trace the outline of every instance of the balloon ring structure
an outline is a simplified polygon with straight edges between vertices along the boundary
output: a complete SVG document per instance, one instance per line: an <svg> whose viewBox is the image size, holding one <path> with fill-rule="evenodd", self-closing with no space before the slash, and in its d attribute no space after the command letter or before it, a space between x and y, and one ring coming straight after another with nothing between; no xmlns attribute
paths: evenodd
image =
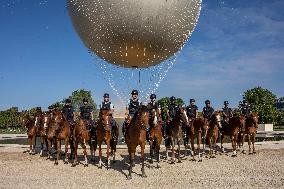
<svg viewBox="0 0 284 189"><path fill-rule="evenodd" d="M177 53L185 44L194 30L200 14L202 0L67 0L68 10L74 26L81 39L89 50L94 53L99 57L108 62L117 66L128 68L147 68L158 64L168 59Z"/></svg>

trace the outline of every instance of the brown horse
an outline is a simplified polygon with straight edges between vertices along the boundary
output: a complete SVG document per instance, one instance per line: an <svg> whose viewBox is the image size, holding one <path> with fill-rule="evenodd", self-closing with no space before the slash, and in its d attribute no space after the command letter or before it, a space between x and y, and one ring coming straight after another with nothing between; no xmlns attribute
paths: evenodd
<svg viewBox="0 0 284 189"><path fill-rule="evenodd" d="M141 105L138 109L130 123L127 127L126 130L126 142L128 149L130 163L129 168L129 173L127 177L127 179L132 179L132 167L135 166L134 159L135 154L138 144L141 148L141 155L142 167L141 169L142 173L142 177L146 177L145 171L144 158L144 153L146 141L146 131L149 127L149 112L147 106Z"/></svg>
<svg viewBox="0 0 284 189"><path fill-rule="evenodd" d="M249 154L256 154L255 147L255 139L257 131L258 123L258 113L253 112L253 113L250 114L249 117L246 118L245 123L245 133L243 134L246 134L248 138L249 152ZM252 148L253 152L251 152L251 142L252 144ZM244 143L244 139L242 142Z"/></svg>
<svg viewBox="0 0 284 189"><path fill-rule="evenodd" d="M207 133L207 142L209 146L210 151L209 152L210 158L215 158L215 156L213 154L215 150L216 153L216 144L218 139L219 133L219 128L221 128L222 127L221 122L221 112L216 111L216 112L213 113L209 122L209 125Z"/></svg>
<svg viewBox="0 0 284 189"><path fill-rule="evenodd" d="M59 133L58 133L56 137L57 153L57 157L54 164L57 165L58 165L58 161L60 158L61 149L61 145L60 145L62 140L64 140L65 146L65 158L64 163L67 164L68 164L68 150L69 140L71 132L70 131L70 127L68 122L63 114L59 111L55 111L54 114L54 118L55 126L61 128Z"/></svg>
<svg viewBox="0 0 284 189"><path fill-rule="evenodd" d="M182 126L184 125L188 125L188 118L186 114L186 110L184 108L180 107L177 110L175 117L169 122L168 127L169 138L170 142L169 141L169 146L166 146L166 155L168 160L168 149L172 148L171 149L172 154L171 159L171 163L174 164L175 162L175 144L179 145L178 146L177 150L176 150L178 154L178 163L181 163L180 151L180 147L181 141L183 138L183 131Z"/></svg>
<svg viewBox="0 0 284 189"><path fill-rule="evenodd" d="M238 116L235 116L229 119L229 123L227 127L223 128L223 132L221 136L221 146L222 152L226 152L225 151L223 147L223 141L225 136L230 136L231 141L233 150L233 154L232 157L236 157L237 156L237 152L236 150L237 146L237 142L238 136L242 127L244 126L245 122L245 117L242 115Z"/></svg>
<svg viewBox="0 0 284 189"><path fill-rule="evenodd" d="M113 156L113 161L115 164L116 158L116 149L117 151L116 147L118 142L119 134L119 125L117 123L116 121L115 124L110 123L112 124L112 128L113 132L110 144L111 144L111 154L109 155Z"/></svg>
<svg viewBox="0 0 284 189"><path fill-rule="evenodd" d="M202 157L200 151L200 145L202 142L202 138L205 139L207 134L208 127L208 123L207 119L203 118L196 118L195 120L194 118L190 131L191 147L191 151L192 161L196 161L195 156L195 152L194 141L196 137L197 139L197 143L198 157L200 163L202 161ZM204 143L203 141L203 145L206 145ZM206 146L203 146L203 151L204 149L204 147Z"/></svg>
<svg viewBox="0 0 284 189"><path fill-rule="evenodd" d="M35 119L36 133L36 137L40 137L41 145L40 157L41 156L43 156L43 152L44 144L45 142L47 149L48 147L46 133L46 128L44 126L44 117L45 113L41 113L41 114L36 115ZM36 141L36 138L35 139Z"/></svg>
<svg viewBox="0 0 284 189"><path fill-rule="evenodd" d="M107 169L110 168L110 152L112 135L111 128L111 120L110 111L108 110L100 110L99 115L99 117L96 123L96 128L97 144L99 148L99 166L98 166L101 170L102 166L102 150L101 146L104 141L107 146Z"/></svg>
<svg viewBox="0 0 284 189"><path fill-rule="evenodd" d="M74 161L72 166L76 166L78 163L78 155L77 153L79 142L82 148L83 148L83 152L85 160L84 165L85 167L88 166L87 152L86 147L87 147L87 143L89 143L91 151L92 149L91 140L90 131L87 125L88 124L83 121L85 120L80 119L78 124L75 124L74 130L73 133L74 139L73 137L74 143L74 154L75 156Z"/></svg>
<svg viewBox="0 0 284 189"><path fill-rule="evenodd" d="M150 113L150 118L149 123L151 126L150 133L150 137L149 141L150 145L150 154L151 158L150 162L151 164L153 163L154 151L157 159L157 168L161 168L160 163L160 147L162 140L162 121L159 114L159 110L157 109L153 109Z"/></svg>
<svg viewBox="0 0 284 189"><path fill-rule="evenodd" d="M55 139L56 135L55 136L56 125L55 127L54 113L52 112L48 113L45 113L43 116L44 127L47 134L46 135L47 140L48 144L48 155L47 159L50 159L51 153L52 144L54 144L56 150L57 148L57 147Z"/></svg>
<svg viewBox="0 0 284 189"><path fill-rule="evenodd" d="M30 144L30 149L29 154L33 154L34 156L35 152L35 147L34 143L35 145L36 129L35 120L28 115L29 114L24 114L21 119L21 123L22 127L26 128L27 130L28 140L29 146Z"/></svg>

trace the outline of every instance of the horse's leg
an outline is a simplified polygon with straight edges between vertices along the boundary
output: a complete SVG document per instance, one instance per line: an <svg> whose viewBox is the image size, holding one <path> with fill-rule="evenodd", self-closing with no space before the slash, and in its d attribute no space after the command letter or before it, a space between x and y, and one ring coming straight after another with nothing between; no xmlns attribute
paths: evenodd
<svg viewBox="0 0 284 189"><path fill-rule="evenodd" d="M172 151L171 158L171 164L174 164L175 162L175 141L173 137L171 137L172 148L171 151Z"/></svg>
<svg viewBox="0 0 284 189"><path fill-rule="evenodd" d="M83 152L85 160L85 162L84 166L87 167L88 165L87 152L87 148L86 150L87 146L86 141L84 138L83 145Z"/></svg>
<svg viewBox="0 0 284 189"><path fill-rule="evenodd" d="M134 163L134 152L132 152L131 147L128 147L129 155L129 175L128 173L127 178L128 180L132 179L132 167L134 166L132 166Z"/></svg>
<svg viewBox="0 0 284 189"><path fill-rule="evenodd" d="M43 155L44 139L43 137L40 137L41 143L41 150L39 155L40 155L41 158Z"/></svg>
<svg viewBox="0 0 284 189"><path fill-rule="evenodd" d="M150 158L150 164L153 164L153 139L151 139L150 142L150 156L151 160Z"/></svg>
<svg viewBox="0 0 284 189"><path fill-rule="evenodd" d="M107 143L107 169L111 168L110 167L110 140L108 140Z"/></svg>
<svg viewBox="0 0 284 189"><path fill-rule="evenodd" d="M161 168L160 163L160 143L159 145L157 142L156 146L155 150L156 149L157 163L157 168Z"/></svg>
<svg viewBox="0 0 284 189"><path fill-rule="evenodd" d="M191 137L191 151L192 161L196 161L195 158L195 153L194 142L194 138L195 138L193 134L192 133L190 139Z"/></svg>
<svg viewBox="0 0 284 189"><path fill-rule="evenodd" d="M242 135L241 139L242 153L245 154L246 153L244 148L245 136L246 136L244 132L240 135Z"/></svg>
<svg viewBox="0 0 284 189"><path fill-rule="evenodd" d="M255 147L255 137L256 133L253 133L252 136L252 142L253 150L253 154L256 154Z"/></svg>
<svg viewBox="0 0 284 189"><path fill-rule="evenodd" d="M30 148L29 154L31 155L32 153L32 137L29 136L28 139L29 144Z"/></svg>
<svg viewBox="0 0 284 189"><path fill-rule="evenodd" d="M143 141L144 142L140 145L141 149L141 154L142 168L141 169L142 173L142 177L145 177L143 178L147 177L145 173L145 169L144 154L145 146L145 142Z"/></svg>
<svg viewBox="0 0 284 189"><path fill-rule="evenodd" d="M213 149L212 145L211 136L208 136L208 140L209 150L209 157L212 158L213 156Z"/></svg>
<svg viewBox="0 0 284 189"><path fill-rule="evenodd" d="M113 163L117 162L116 161L116 149L117 141L114 141L113 144Z"/></svg>
<svg viewBox="0 0 284 189"><path fill-rule="evenodd" d="M102 168L102 152L101 143L99 143L99 166L98 166L101 170Z"/></svg>
<svg viewBox="0 0 284 189"><path fill-rule="evenodd" d="M61 142L59 139L56 139L57 152L55 162L55 163L53 164L58 165L58 161L60 157L61 149L60 141Z"/></svg>
<svg viewBox="0 0 284 189"><path fill-rule="evenodd" d="M251 149L251 134L246 135L248 136L248 140L249 150L249 155L251 155L252 154Z"/></svg>
<svg viewBox="0 0 284 189"><path fill-rule="evenodd" d="M68 149L69 141L69 137L66 138L64 144L65 142L65 158L64 163L67 164L68 164Z"/></svg>
<svg viewBox="0 0 284 189"><path fill-rule="evenodd" d="M178 157L178 162L176 163L181 163L180 150L180 142L181 142L178 138L177 141L178 149L177 147Z"/></svg>
<svg viewBox="0 0 284 189"><path fill-rule="evenodd" d="M225 150L223 146L224 136L226 135L222 134L221 137L221 149L224 154L225 152Z"/></svg>
<svg viewBox="0 0 284 189"><path fill-rule="evenodd" d="M47 159L50 159L51 153L51 140L48 139L48 155Z"/></svg>
<svg viewBox="0 0 284 189"><path fill-rule="evenodd" d="M74 160L72 165L73 167L77 165L78 163L78 140L77 142L78 139L74 140L73 139L74 145Z"/></svg>
<svg viewBox="0 0 284 189"><path fill-rule="evenodd" d="M236 157L237 156L236 147L236 136L234 135L231 136L231 141L232 145L233 153L232 157Z"/></svg>
<svg viewBox="0 0 284 189"><path fill-rule="evenodd" d="M202 138L201 136L201 132L198 132L197 145L198 143L197 149L198 147L198 158L199 160L197 161L201 162L202 160L202 156L200 152L200 146Z"/></svg>

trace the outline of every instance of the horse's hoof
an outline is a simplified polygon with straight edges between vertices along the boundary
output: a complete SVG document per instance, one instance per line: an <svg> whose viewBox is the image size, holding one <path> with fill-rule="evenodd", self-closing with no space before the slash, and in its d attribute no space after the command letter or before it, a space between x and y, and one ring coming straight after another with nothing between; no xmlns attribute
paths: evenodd
<svg viewBox="0 0 284 189"><path fill-rule="evenodd" d="M144 172L144 174L142 174L142 178L147 178L147 176Z"/></svg>
<svg viewBox="0 0 284 189"><path fill-rule="evenodd" d="M251 152L249 152L249 155L253 155L253 153Z"/></svg>
<svg viewBox="0 0 284 189"><path fill-rule="evenodd" d="M132 163L131 166L134 167L135 167L135 163Z"/></svg>
<svg viewBox="0 0 284 189"><path fill-rule="evenodd" d="M160 169L161 167L161 165L159 164L157 164L157 168Z"/></svg>
<svg viewBox="0 0 284 189"><path fill-rule="evenodd" d="M216 156L211 156L211 158L216 158Z"/></svg>
<svg viewBox="0 0 284 189"><path fill-rule="evenodd" d="M180 161L179 159L177 163L182 163L181 159Z"/></svg>
<svg viewBox="0 0 284 189"><path fill-rule="evenodd" d="M88 164L84 164L84 167L88 167Z"/></svg>
<svg viewBox="0 0 284 189"><path fill-rule="evenodd" d="M58 165L58 162L55 162L54 165Z"/></svg>
<svg viewBox="0 0 284 189"><path fill-rule="evenodd" d="M254 151L253 154L256 154L256 151Z"/></svg>
<svg viewBox="0 0 284 189"><path fill-rule="evenodd" d="M242 154L246 154L246 153L243 149Z"/></svg>
<svg viewBox="0 0 284 189"><path fill-rule="evenodd" d="M76 167L77 164L76 163L72 163L72 166L70 167Z"/></svg>
<svg viewBox="0 0 284 189"><path fill-rule="evenodd" d="M230 157L236 157L238 156L234 154Z"/></svg>
<svg viewBox="0 0 284 189"><path fill-rule="evenodd" d="M196 159L191 159L191 161L196 161Z"/></svg>
<svg viewBox="0 0 284 189"><path fill-rule="evenodd" d="M199 159L198 162L202 162L202 159Z"/></svg>
<svg viewBox="0 0 284 189"><path fill-rule="evenodd" d="M102 166L97 167L100 169L102 169Z"/></svg>
<svg viewBox="0 0 284 189"><path fill-rule="evenodd" d="M131 174L130 176L129 174L127 177L127 180L131 180L132 178Z"/></svg>
<svg viewBox="0 0 284 189"><path fill-rule="evenodd" d="M175 162L173 161L171 161L170 164L175 164Z"/></svg>
<svg viewBox="0 0 284 189"><path fill-rule="evenodd" d="M69 162L68 161L64 161L64 164L68 164Z"/></svg>
<svg viewBox="0 0 284 189"><path fill-rule="evenodd" d="M151 164L153 164L153 160L152 159L148 162Z"/></svg>

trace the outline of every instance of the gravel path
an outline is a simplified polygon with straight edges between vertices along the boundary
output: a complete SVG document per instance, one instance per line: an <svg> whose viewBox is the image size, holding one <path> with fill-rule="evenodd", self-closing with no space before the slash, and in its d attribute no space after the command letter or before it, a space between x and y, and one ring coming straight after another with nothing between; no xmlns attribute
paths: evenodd
<svg viewBox="0 0 284 189"><path fill-rule="evenodd" d="M150 165L148 161L146 163L146 170L147 178L140 178L140 165L135 165L134 170L133 179L130 181L126 180L127 168L127 151L124 149L119 149L117 156L118 161L114 164L110 170L102 169L98 169L97 162L86 167L81 164L74 168L69 164L67 165L60 161L58 166L54 166L53 162L37 155L31 155L22 152L26 149L11 146L1 146L0 151L0 188L77 188L81 187L88 188L210 188L284 188L284 142L273 142L261 143L257 145L257 155L239 154L236 158L231 157L231 153L220 155L219 153L215 159L209 159L205 158L202 162L193 162L188 158L183 158L183 163L171 165L163 158L161 163L162 169L155 168L156 164ZM137 158L136 163L140 160Z"/></svg>

